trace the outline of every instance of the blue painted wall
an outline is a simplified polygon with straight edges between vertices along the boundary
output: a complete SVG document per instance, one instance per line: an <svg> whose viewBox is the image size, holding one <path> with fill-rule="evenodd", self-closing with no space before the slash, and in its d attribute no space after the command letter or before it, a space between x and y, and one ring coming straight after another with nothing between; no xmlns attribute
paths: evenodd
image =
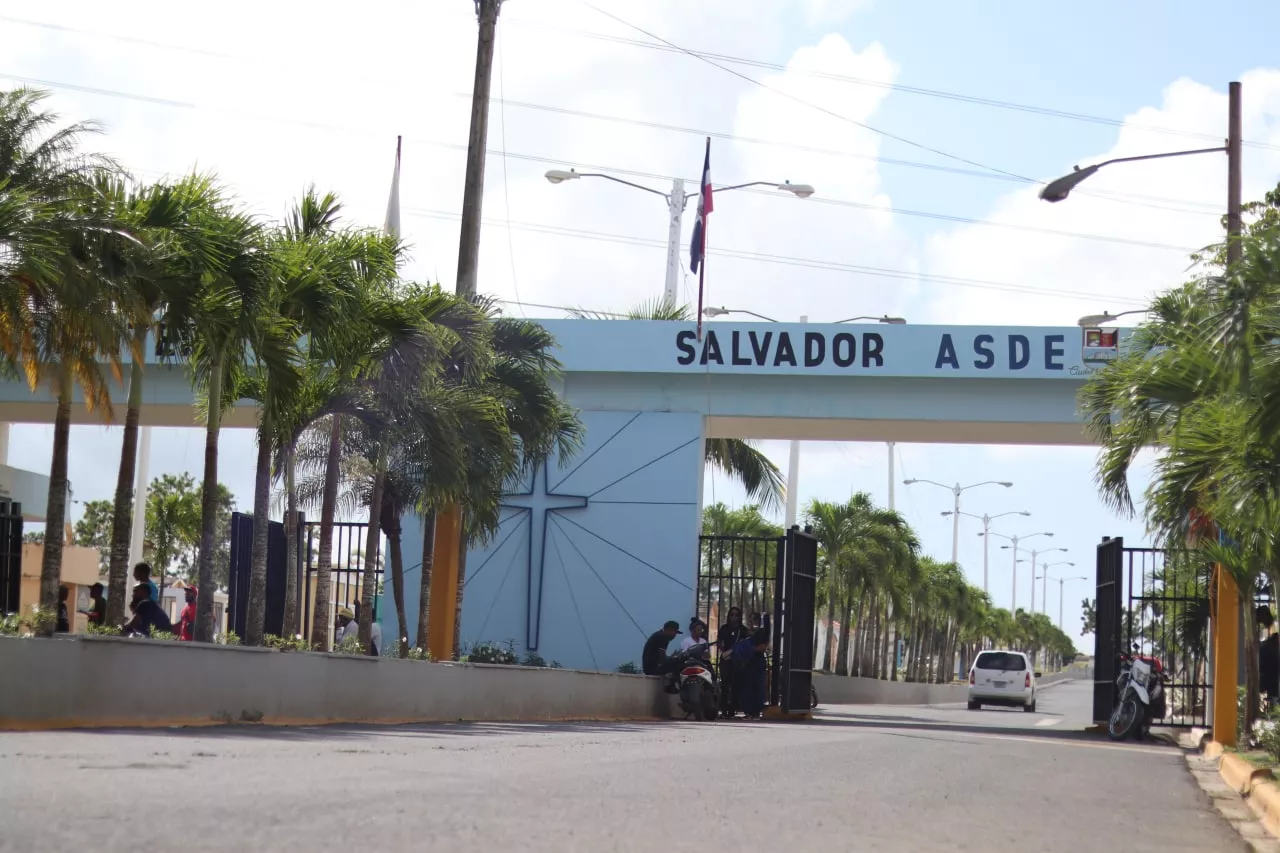
<svg viewBox="0 0 1280 853"><path fill-rule="evenodd" d="M507 500L498 534L468 555L462 630L463 644L514 641L518 653L534 650L545 659L572 668L610 670L629 660L638 664L644 639L669 618L685 622L692 615L697 566L698 500L702 474L702 416L696 413L589 411L581 414L585 429L584 448L569 461L554 460ZM419 597L422 529L418 518L404 519L405 598L411 638L416 634L416 603ZM396 625L395 609L388 598L382 624Z"/></svg>

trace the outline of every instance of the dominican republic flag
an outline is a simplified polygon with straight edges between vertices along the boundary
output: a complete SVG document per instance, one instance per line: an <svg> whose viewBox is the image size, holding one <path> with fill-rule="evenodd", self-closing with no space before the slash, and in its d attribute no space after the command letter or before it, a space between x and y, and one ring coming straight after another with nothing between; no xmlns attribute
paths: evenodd
<svg viewBox="0 0 1280 853"><path fill-rule="evenodd" d="M401 228L400 201L401 142L403 138L397 136L395 163L386 217L384 225L384 233L399 239Z"/></svg>
<svg viewBox="0 0 1280 853"><path fill-rule="evenodd" d="M698 274L705 261L707 217L714 209L710 173L710 140L708 136L701 182L698 215L693 232L691 244L691 261L690 268L692 273Z"/></svg>

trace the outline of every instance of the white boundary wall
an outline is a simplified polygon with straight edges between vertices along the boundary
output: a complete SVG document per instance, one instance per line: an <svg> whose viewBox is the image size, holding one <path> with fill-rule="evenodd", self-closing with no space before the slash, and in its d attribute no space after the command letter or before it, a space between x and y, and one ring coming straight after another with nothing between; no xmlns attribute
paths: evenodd
<svg viewBox="0 0 1280 853"><path fill-rule="evenodd" d="M0 637L0 729L178 725L196 725L242 721L288 724L431 722L469 720L504 721L646 719L673 717L673 699L662 692L655 677L556 669L426 662L133 639L82 636L39 640Z"/></svg>
<svg viewBox="0 0 1280 853"><path fill-rule="evenodd" d="M882 680L814 673L813 680L820 702L819 707L840 704L929 705L965 703L967 699L967 684L931 684ZM1064 680L1083 678L1086 674L1067 671L1043 676L1037 680L1038 687L1043 688Z"/></svg>

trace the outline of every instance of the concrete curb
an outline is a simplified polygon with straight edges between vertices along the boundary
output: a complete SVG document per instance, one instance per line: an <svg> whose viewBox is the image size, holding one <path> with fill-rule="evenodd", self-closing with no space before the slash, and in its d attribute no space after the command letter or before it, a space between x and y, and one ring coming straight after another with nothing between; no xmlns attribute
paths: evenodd
<svg viewBox="0 0 1280 853"><path fill-rule="evenodd" d="M1270 780L1270 771L1257 769L1236 754L1228 753L1216 742L1206 743L1201 751L1197 748L1204 735L1197 737L1194 732L1184 736L1180 744L1184 749L1189 770L1214 807L1231 825L1256 853L1280 853L1280 841L1276 837L1280 828L1280 790Z"/></svg>

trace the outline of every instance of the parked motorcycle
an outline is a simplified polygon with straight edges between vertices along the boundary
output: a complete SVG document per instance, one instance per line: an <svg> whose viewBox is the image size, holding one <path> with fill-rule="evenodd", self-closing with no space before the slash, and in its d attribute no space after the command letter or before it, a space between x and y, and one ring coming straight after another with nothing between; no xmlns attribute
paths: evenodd
<svg viewBox="0 0 1280 853"><path fill-rule="evenodd" d="M1165 675L1160 660L1152 657L1123 655L1120 660L1121 670L1116 682L1117 692L1117 701L1108 723L1108 733L1111 740L1120 741L1132 736L1136 740L1140 740L1148 734L1152 722L1162 719L1166 712L1166 700L1164 686Z"/></svg>
<svg viewBox="0 0 1280 853"><path fill-rule="evenodd" d="M718 714L720 696L718 679L710 661L709 644L701 643L679 653L675 657L682 664L677 671L676 680L681 708L697 721L715 720Z"/></svg>

